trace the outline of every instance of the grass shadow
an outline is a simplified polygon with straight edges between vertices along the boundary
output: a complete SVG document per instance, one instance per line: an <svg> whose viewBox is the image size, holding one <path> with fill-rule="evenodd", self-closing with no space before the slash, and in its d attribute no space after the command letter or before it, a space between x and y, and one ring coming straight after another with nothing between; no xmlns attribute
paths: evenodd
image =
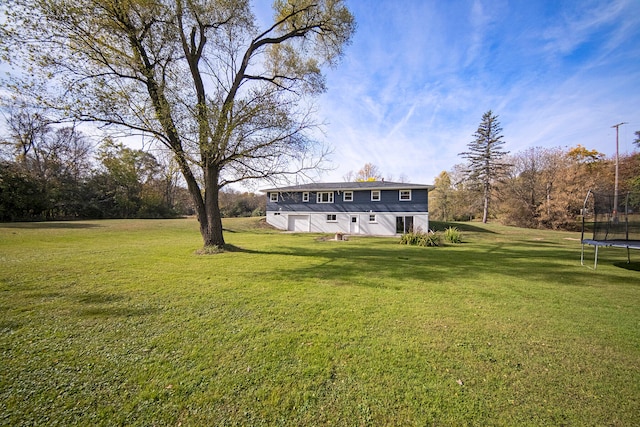
<svg viewBox="0 0 640 427"><path fill-rule="evenodd" d="M94 293L84 294L78 297L77 301L84 304L107 304L120 301L124 298L119 295L108 294Z"/></svg>
<svg viewBox="0 0 640 427"><path fill-rule="evenodd" d="M621 262L617 262L613 263L614 266L625 270L634 271L640 272L640 262L635 262L633 261L629 263L625 261Z"/></svg>
<svg viewBox="0 0 640 427"><path fill-rule="evenodd" d="M454 227L461 231L468 232L475 232L489 234L496 234L495 232L486 228L476 226L470 223L466 222L449 222L433 221L429 221L430 228L434 231L444 231L450 227Z"/></svg>
<svg viewBox="0 0 640 427"><path fill-rule="evenodd" d="M321 262L310 265L292 260L290 267L281 271L283 279L301 281L316 280L372 287L385 287L385 283L396 284L398 279L429 283L443 283L461 280L470 281L495 280L496 276L504 280L527 280L546 284L555 283L561 286L569 283L574 286L594 286L593 278L580 268L580 253L578 247L547 242L521 240L483 244L474 247L470 245L455 245L425 248L399 245L393 240L386 244L377 242L371 246L343 244L337 245L320 242L314 247L287 246L263 251L240 250L249 253L257 253L317 259ZM609 283L628 283L628 275L610 275ZM575 268L568 268L567 260L575 260ZM619 263L622 269L629 264Z"/></svg>
<svg viewBox="0 0 640 427"><path fill-rule="evenodd" d="M158 311L157 309L146 306L142 307L138 305L131 305L126 301L124 296L115 294L103 293L89 293L80 295L75 298L81 305L77 312L81 317L135 317L150 315Z"/></svg>
<svg viewBox="0 0 640 427"><path fill-rule="evenodd" d="M83 229L100 228L104 226L94 223L83 222L65 221L48 222L30 222L8 223L0 223L1 227L9 228L28 229Z"/></svg>
<svg viewBox="0 0 640 427"><path fill-rule="evenodd" d="M99 307L90 307L82 309L78 311L79 315L83 317L137 317L150 315L158 311L157 309L148 307L141 308L135 307L124 307L120 306L108 307Z"/></svg>

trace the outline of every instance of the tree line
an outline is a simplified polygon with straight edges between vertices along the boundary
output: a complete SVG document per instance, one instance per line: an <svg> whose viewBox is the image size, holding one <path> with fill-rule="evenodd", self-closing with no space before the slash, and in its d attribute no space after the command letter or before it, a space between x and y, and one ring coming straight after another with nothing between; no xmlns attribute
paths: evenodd
<svg viewBox="0 0 640 427"><path fill-rule="evenodd" d="M72 126L57 126L39 113L24 108L12 112L6 119L7 135L0 135L0 221L18 221L111 218L167 218L194 214L192 199L182 182L179 170L169 154L160 150L156 155L149 152L130 148L109 138L104 139L96 148L94 141ZM240 216L263 215L265 208L264 196L227 189L220 197L220 208L223 216Z"/></svg>
<svg viewBox="0 0 640 427"><path fill-rule="evenodd" d="M589 190L613 194L615 187L615 159L607 158L603 153L578 145L569 149L532 147L512 155L502 149L504 143L498 118L490 111L484 115L472 142L468 144L469 151L460 154L468 162L455 165L451 170L441 172L434 182L435 188L430 195L430 216L434 221L471 220L481 217L485 223L490 217L508 225L532 228L564 229L571 230L576 229L586 195ZM619 178L618 193L640 193L640 152L618 156ZM640 146L640 130L634 143Z"/></svg>

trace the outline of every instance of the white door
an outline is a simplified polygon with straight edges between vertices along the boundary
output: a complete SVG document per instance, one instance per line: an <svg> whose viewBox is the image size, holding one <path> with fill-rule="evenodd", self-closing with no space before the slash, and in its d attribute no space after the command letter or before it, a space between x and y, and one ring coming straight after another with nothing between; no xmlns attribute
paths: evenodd
<svg viewBox="0 0 640 427"><path fill-rule="evenodd" d="M350 234L358 234L360 233L359 224L359 219L357 215L352 215L350 218Z"/></svg>
<svg viewBox="0 0 640 427"><path fill-rule="evenodd" d="M288 215L288 231L305 232L309 231L309 215Z"/></svg>

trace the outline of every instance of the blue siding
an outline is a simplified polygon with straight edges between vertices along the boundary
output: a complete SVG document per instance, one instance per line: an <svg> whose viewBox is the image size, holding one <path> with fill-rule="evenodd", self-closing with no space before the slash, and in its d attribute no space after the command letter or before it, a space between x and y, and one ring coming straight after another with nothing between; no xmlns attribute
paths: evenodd
<svg viewBox="0 0 640 427"><path fill-rule="evenodd" d="M428 212L428 189L412 189L412 201L399 201L399 190L381 190L381 201L371 201L371 190L359 190L353 191L353 202L343 202L343 191L334 191L334 203L317 203L317 192L313 191L309 192L309 202L302 202L302 192L285 192L279 193L278 202L271 202L267 193L267 211L326 212Z"/></svg>

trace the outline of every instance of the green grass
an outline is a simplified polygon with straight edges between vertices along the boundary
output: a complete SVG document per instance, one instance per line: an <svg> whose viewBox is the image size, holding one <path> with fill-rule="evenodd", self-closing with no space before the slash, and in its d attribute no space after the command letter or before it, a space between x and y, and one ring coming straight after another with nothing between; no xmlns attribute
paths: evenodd
<svg viewBox="0 0 640 427"><path fill-rule="evenodd" d="M18 224L0 224L0 425L293 425L637 425L640 402L640 252L634 252L629 266L623 249L601 249L597 271L580 266L579 234L462 223L433 225L441 230L451 225L461 230L464 243L425 248L401 245L393 238L355 238L339 243L307 234L283 234L257 227L254 219L228 220L225 225L232 251L204 257L195 253L202 246L195 220L138 220Z"/></svg>

